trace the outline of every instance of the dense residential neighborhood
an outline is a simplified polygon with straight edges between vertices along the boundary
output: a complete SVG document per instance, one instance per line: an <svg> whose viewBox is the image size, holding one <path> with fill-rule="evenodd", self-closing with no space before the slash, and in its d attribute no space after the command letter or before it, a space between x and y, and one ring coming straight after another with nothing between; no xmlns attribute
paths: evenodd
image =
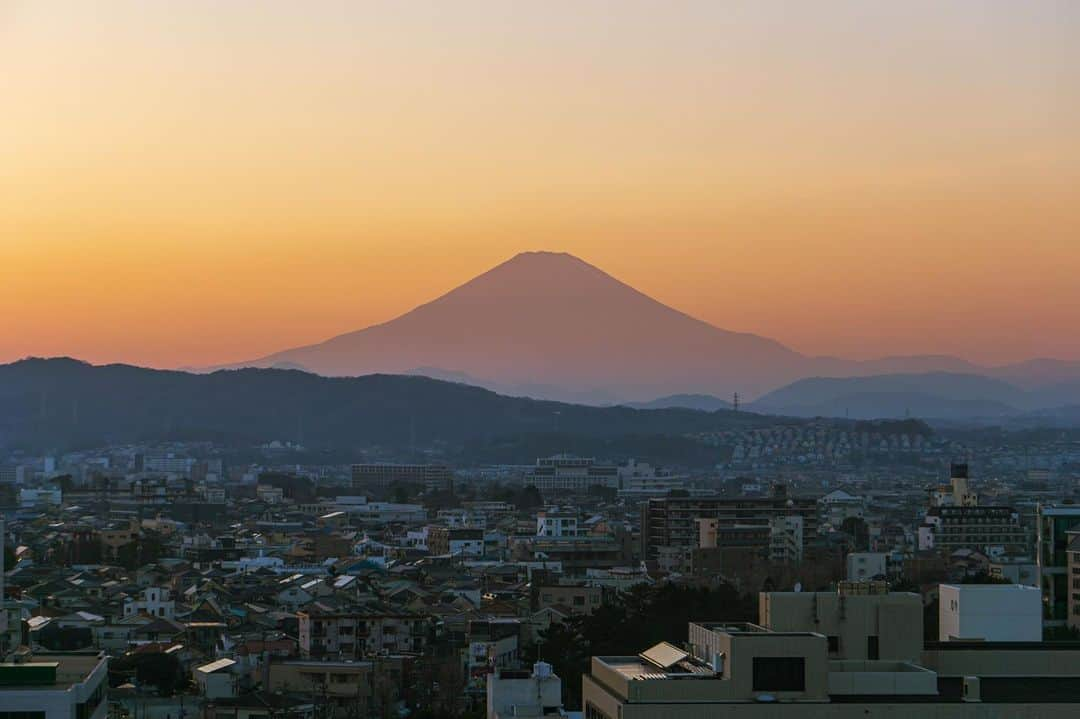
<svg viewBox="0 0 1080 719"><path fill-rule="evenodd" d="M280 448L262 448L263 463L235 463L211 442L130 445L44 456L12 453L0 474L5 559L1 683L55 686L67 681L99 705L71 709L83 719L107 710L112 717L201 717L520 716L541 695L544 713L653 716L621 681L684 673L720 682L702 701L752 702L763 694L848 703L876 690L846 661L907 662L921 677L912 690L920 701L951 702L953 677L984 665L955 653L1017 642L1054 652L1056 670L1080 682L1080 604L1071 600L1072 566L1080 567L1080 514L1073 446L1058 446L1062 459L1045 468L1003 473L996 457L948 463L948 452L974 450L941 438L914 441L905 437L857 444L893 444L892 467L868 458L846 472L822 461L793 472L785 459L752 471L720 460L712 470L560 454L514 465L455 467L440 461L338 465L271 464ZM774 634L806 637L786 642L773 679L727 685L736 650L758 656ZM821 433L788 430L769 446L817 446ZM985 695L1000 682L998 669L982 676ZM827 674L793 675L796 660ZM915 700L897 685L889 694L897 704ZM864 611L868 618L844 628L843 615ZM912 464L905 454L938 447ZM1009 621L979 622L985 612Z"/></svg>

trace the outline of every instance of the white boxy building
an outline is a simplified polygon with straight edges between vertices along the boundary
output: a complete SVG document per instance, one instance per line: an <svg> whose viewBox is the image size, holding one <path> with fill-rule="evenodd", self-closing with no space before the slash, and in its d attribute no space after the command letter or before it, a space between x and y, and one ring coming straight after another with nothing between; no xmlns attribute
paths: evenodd
<svg viewBox="0 0 1080 719"><path fill-rule="evenodd" d="M487 675L487 719L509 719L513 717L546 717L550 719L565 719L568 715L562 707L562 681L552 671L551 665L537 661L531 672L524 670L499 669Z"/></svg>
<svg viewBox="0 0 1080 719"><path fill-rule="evenodd" d="M34 656L31 661L0 664L0 702L3 708L0 714L21 719L105 719L108 710L107 693L107 659L104 654L43 654Z"/></svg>
<svg viewBox="0 0 1080 719"><path fill-rule="evenodd" d="M1042 642L1042 597L1039 587L1020 585L965 585L941 584L939 595L939 637L940 641L977 640L992 642Z"/></svg>

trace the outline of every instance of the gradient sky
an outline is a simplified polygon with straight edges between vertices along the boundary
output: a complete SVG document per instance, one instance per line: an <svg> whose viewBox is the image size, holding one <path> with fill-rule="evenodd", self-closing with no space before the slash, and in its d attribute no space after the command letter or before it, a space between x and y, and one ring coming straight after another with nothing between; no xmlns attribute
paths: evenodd
<svg viewBox="0 0 1080 719"><path fill-rule="evenodd" d="M1036 356L1080 356L1080 2L997 1L815 2L436 2L112 1L0 0L0 360L59 354L164 367L243 360L389 319L525 249L568 250L660 300L722 327L768 335L802 352L856 357L941 352L995 363Z"/></svg>

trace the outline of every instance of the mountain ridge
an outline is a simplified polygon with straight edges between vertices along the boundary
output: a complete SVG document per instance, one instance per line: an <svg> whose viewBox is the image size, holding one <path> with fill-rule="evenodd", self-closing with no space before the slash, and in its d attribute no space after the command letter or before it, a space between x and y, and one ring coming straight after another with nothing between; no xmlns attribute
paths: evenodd
<svg viewBox="0 0 1080 719"><path fill-rule="evenodd" d="M277 439L340 449L368 445L403 448L415 442L427 446L443 442L462 443L518 435L570 434L584 437L643 436L663 435L681 439L685 434L727 428L773 424L786 420L743 412L706 413L680 409L646 411L623 407L597 407L499 395L486 389L419 376L389 375L331 378L292 369L239 369L200 374L114 364L97 366L69 358L34 358L0 366L0 402L6 409L0 417L0 446L75 447L177 438L220 439L247 446Z"/></svg>
<svg viewBox="0 0 1080 719"><path fill-rule="evenodd" d="M712 395L700 394L677 394L658 398L648 401L626 403L627 406L639 409L655 409L678 408L690 409L709 412L713 411L734 409L732 403Z"/></svg>
<svg viewBox="0 0 1080 719"><path fill-rule="evenodd" d="M634 395L649 399L656 391L681 383L687 387L716 378L715 363L718 356L726 360L725 375L742 377L730 384L769 385L769 374L791 375L803 357L776 341L748 333L723 330L659 302L588 263L565 253L522 253L442 295L391 320L337 336L320 343L275 353L255 360L221 367L266 366L288 361L329 376L406 371L415 367L453 367L464 374L502 385L554 385L573 391L608 392L614 397ZM682 353L677 363L668 355L676 349Z"/></svg>
<svg viewBox="0 0 1080 719"><path fill-rule="evenodd" d="M1026 390L1080 380L1080 361L1037 359L993 367L946 355L889 356L865 361L802 354L771 338L720 328L658 301L600 269L568 253L540 251L520 253L434 299L384 322L334 336L322 342L280 351L252 360L207 369L287 366L327 376L355 376L376 373L418 373L442 377L457 373L471 384L515 395L599 404L647 402L673 395L741 396L747 400L762 397L793 382L810 377L863 377L887 374L948 372L974 374L1008 381Z"/></svg>
<svg viewBox="0 0 1080 719"><path fill-rule="evenodd" d="M963 419L982 420L1020 417L1026 414L1037 416L1069 402L1080 402L1080 383L1055 385L1044 388L1027 389L996 378L980 374L937 372L933 373L903 373L840 378L828 377L804 378L765 395L747 406L754 411L795 416L848 416L856 418L918 416L931 419Z"/></svg>

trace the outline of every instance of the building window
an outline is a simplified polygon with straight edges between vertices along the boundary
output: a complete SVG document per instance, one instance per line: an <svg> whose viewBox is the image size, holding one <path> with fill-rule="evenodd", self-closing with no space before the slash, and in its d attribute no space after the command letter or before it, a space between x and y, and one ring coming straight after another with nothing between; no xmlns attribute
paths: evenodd
<svg viewBox="0 0 1080 719"><path fill-rule="evenodd" d="M867 660L879 660L879 637L876 635L871 635L867 637Z"/></svg>
<svg viewBox="0 0 1080 719"><path fill-rule="evenodd" d="M840 650L840 640L839 636L833 635L827 636L828 644L828 652L831 654L838 654Z"/></svg>
<svg viewBox="0 0 1080 719"><path fill-rule="evenodd" d="M753 657L753 691L805 691L805 657Z"/></svg>

